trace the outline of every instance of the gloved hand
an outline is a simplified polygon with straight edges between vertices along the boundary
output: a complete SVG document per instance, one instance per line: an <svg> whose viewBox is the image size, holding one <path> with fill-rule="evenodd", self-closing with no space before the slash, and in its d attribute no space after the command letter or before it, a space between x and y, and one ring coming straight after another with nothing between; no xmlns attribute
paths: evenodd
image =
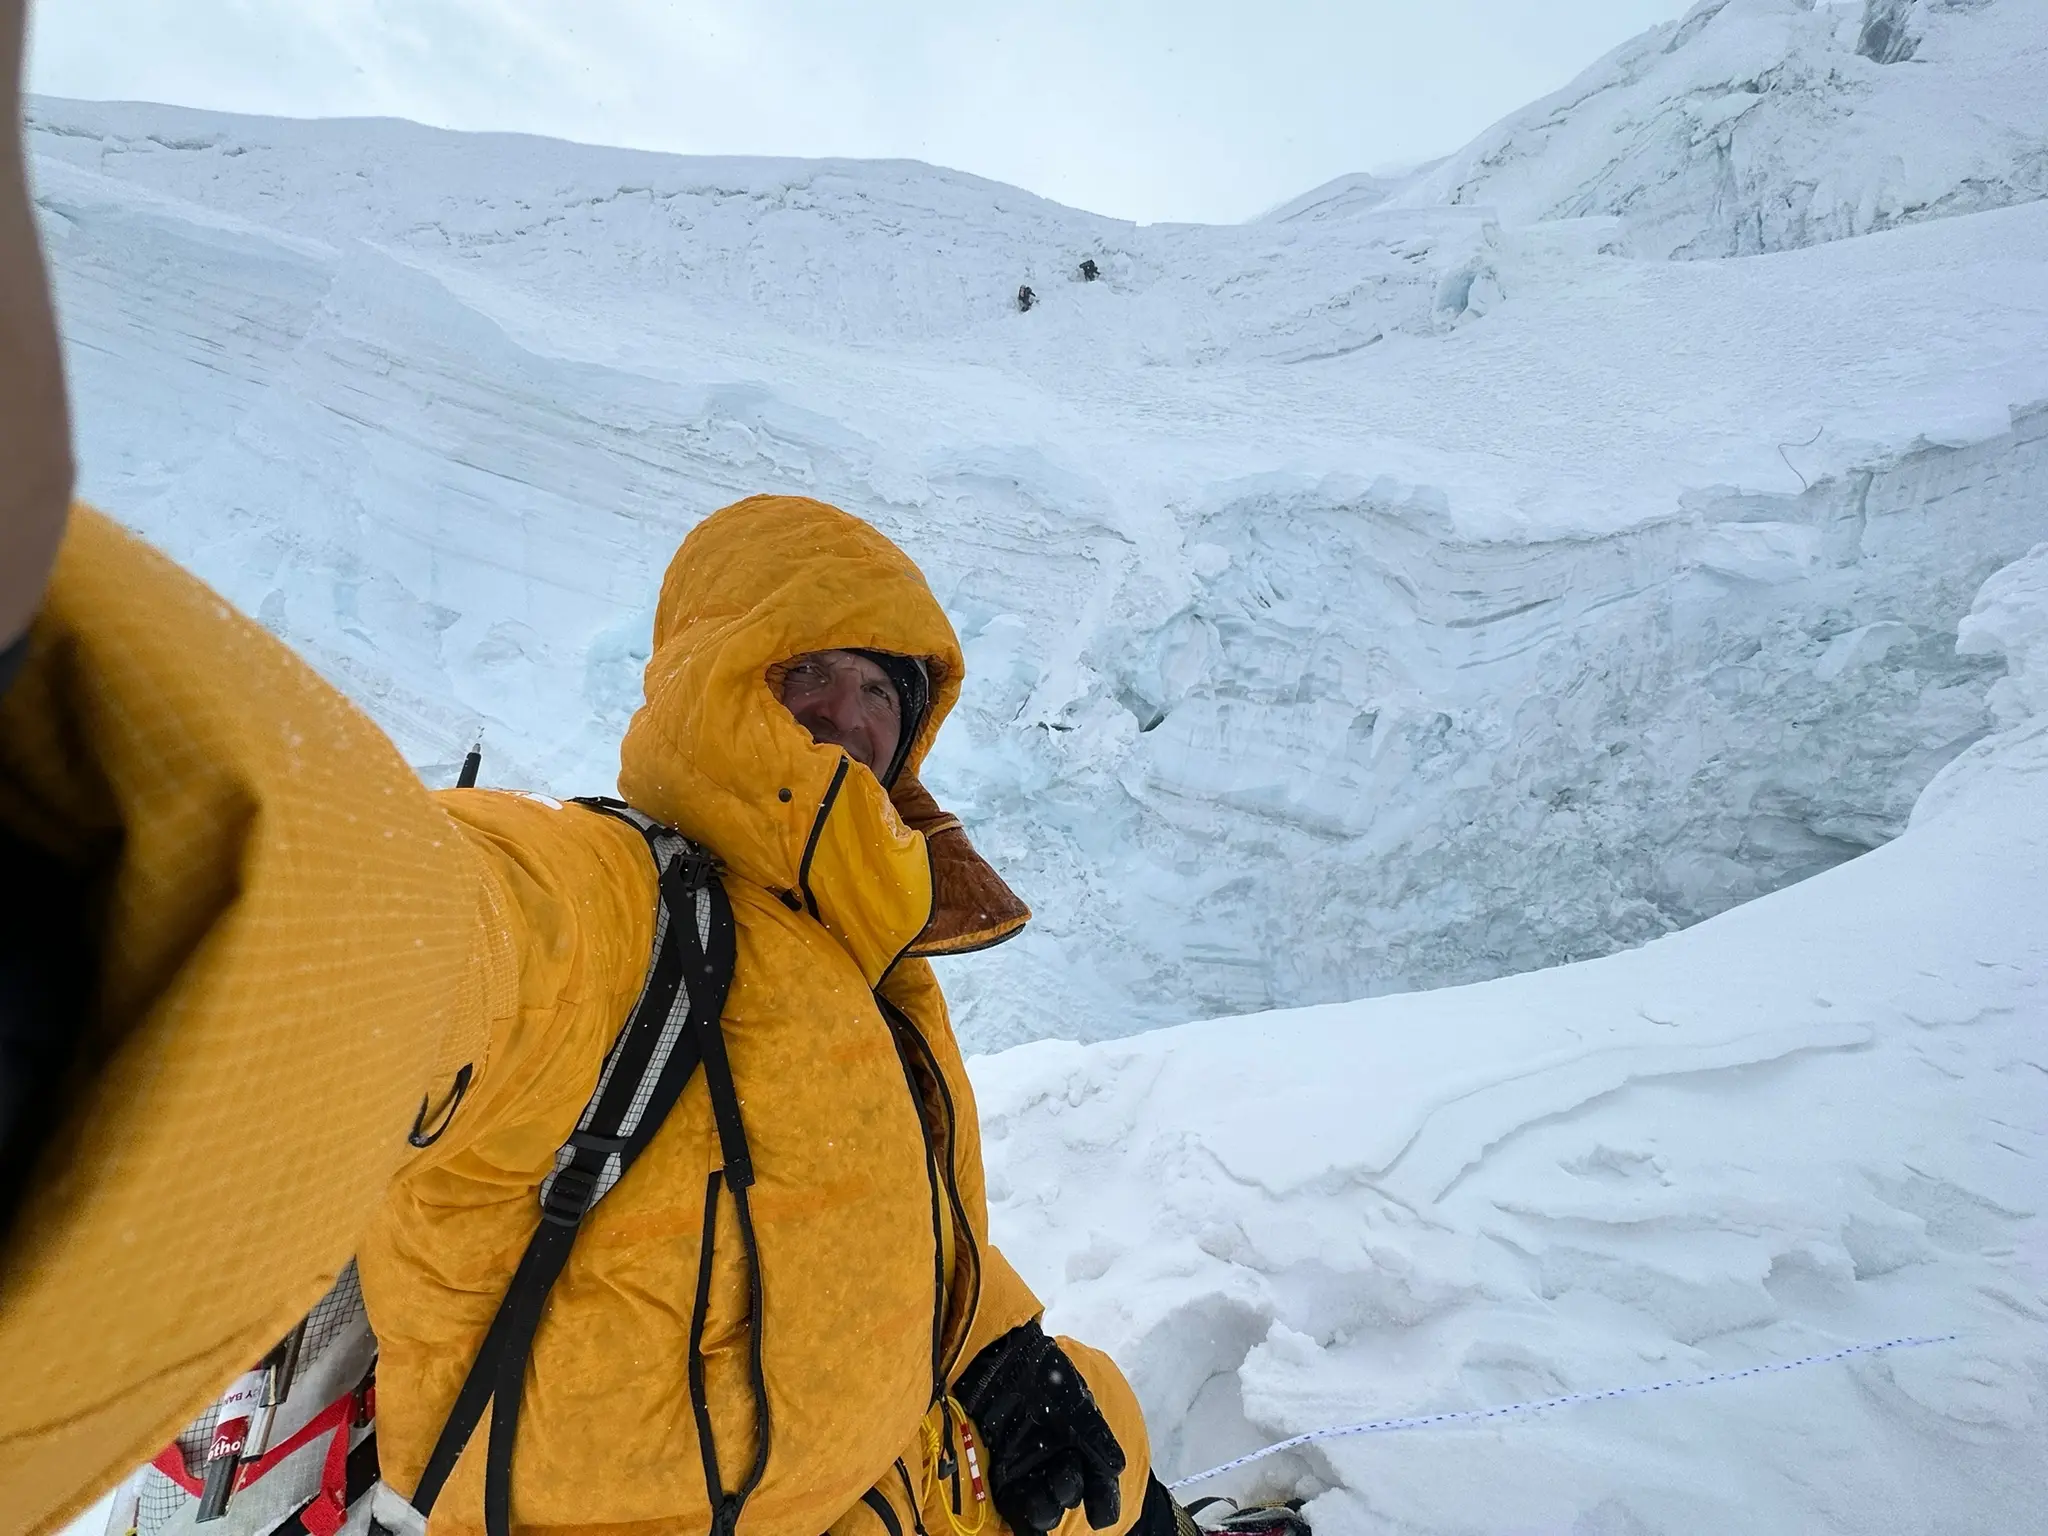
<svg viewBox="0 0 2048 1536"><path fill-rule="evenodd" d="M1078 1370L1035 1320L1015 1328L980 1351L961 1378L955 1396L976 1424L986 1449L990 1493L997 1510L1018 1536L1041 1536L1058 1525L1068 1509L1084 1503L1089 1525L1098 1530L1114 1525L1120 1515L1120 1478L1127 1460Z"/></svg>

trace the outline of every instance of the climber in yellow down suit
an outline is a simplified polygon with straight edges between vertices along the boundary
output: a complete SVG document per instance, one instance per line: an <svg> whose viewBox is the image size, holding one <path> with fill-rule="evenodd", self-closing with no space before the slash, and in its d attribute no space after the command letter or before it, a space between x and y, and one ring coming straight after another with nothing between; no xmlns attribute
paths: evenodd
<svg viewBox="0 0 2048 1536"><path fill-rule="evenodd" d="M409 1496L541 1213L536 1197L648 975L658 905L656 868L636 827L588 807L514 793L424 790L383 735L338 692L184 570L69 496L63 387L19 154L20 0L0 0L0 555L0 1387L0 1529L52 1532L164 1445L324 1294L353 1254L379 1347L377 1417L382 1483ZM721 1147L701 1073L578 1235L531 1346L509 1491L516 1529L646 1536L728 1528L763 1536L1174 1529L1133 1393L1105 1356L1038 1329L1039 1304L989 1239L975 1101L927 956L969 951L1012 935L1029 915L920 785L917 772L962 684L959 643L917 568L871 526L817 501L758 497L712 515L685 540L664 581L642 706L621 749L624 800L714 852L733 911L738 955L721 1025L752 1151L754 1245L727 1240L734 1207L706 1206ZM456 1465L432 1516L437 1533L482 1529L482 1434ZM698 1426L708 1424L728 1486L712 1488Z"/></svg>
<svg viewBox="0 0 2048 1536"><path fill-rule="evenodd" d="M50 1529L155 1451L322 1292L353 1250L377 1341L382 1481L402 1494L415 1484L540 1214L534 1195L590 1096L655 950L656 869L636 828L593 809L513 792L422 790L374 727L265 633L98 514L77 507L17 677L0 703L0 836L49 872L45 905L88 937L100 968L84 1030L6 1244L0 1332L0 1505L26 1529ZM746 1246L703 1228L720 1145L701 1075L579 1234L532 1345L510 1482L514 1528L560 1532L705 1532L742 1468L759 1470L718 1523L766 1534L1126 1530L1173 1519L1129 1385L1102 1354L1038 1330L1039 1304L989 1238L974 1096L927 956L972 951L1014 934L1029 914L920 785L916 772L959 691L963 659L947 619L909 558L861 520L811 500L759 496L712 515L685 540L664 581L642 706L622 743L623 799L716 853L734 914L737 958L721 1024L752 1153L758 1288L743 1274ZM458 1462L432 1517L435 1532L482 1530L482 1435ZM698 1424L707 1422L730 1487L710 1487ZM696 1403L687 1366L693 1329L704 1366ZM406 1142L423 1100L430 1145Z"/></svg>

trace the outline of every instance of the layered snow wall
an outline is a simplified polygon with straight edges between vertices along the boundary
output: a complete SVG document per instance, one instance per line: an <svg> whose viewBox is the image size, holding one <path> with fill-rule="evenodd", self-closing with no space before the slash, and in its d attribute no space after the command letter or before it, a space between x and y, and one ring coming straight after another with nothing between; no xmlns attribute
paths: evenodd
<svg viewBox="0 0 2048 1536"><path fill-rule="evenodd" d="M953 994L970 1042L1115 1035L1149 1023L1464 981L1605 953L1684 925L1884 842L1933 772L1984 730L1995 663L1954 651L1953 628L1982 579L2048 533L2041 402L2048 399L2048 204L2013 207L1757 260L1666 264L1628 259L1622 219L1519 224L1478 207L1371 207L1242 228L1129 227L926 166L691 160L376 123L276 123L134 106L41 102L31 112L37 176L76 389L85 490L198 569L363 700L429 775L449 774L481 727L489 782L575 793L604 790L632 706L660 569L696 518L759 489L819 494L874 519L920 558L966 639L973 675L931 776L1040 914L1026 938L957 970ZM1045 296L1027 316L1012 303L1020 279Z"/></svg>

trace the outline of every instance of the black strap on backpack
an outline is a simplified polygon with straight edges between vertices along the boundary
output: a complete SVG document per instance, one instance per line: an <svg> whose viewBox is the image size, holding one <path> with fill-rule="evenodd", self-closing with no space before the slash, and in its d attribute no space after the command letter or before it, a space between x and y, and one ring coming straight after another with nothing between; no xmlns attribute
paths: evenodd
<svg viewBox="0 0 2048 1536"><path fill-rule="evenodd" d="M640 996L607 1055L597 1087L539 1192L541 1217L409 1502L422 1518L429 1513L488 1405L493 1409L485 1469L485 1521L489 1536L510 1536L511 1469L527 1364L549 1292L565 1265L582 1220L647 1146L701 1063L719 1136L723 1167L711 1176L689 1363L690 1384L716 1532L729 1533L765 1471L771 1428L761 1362L762 1303L759 1260L747 1194L754 1175L720 1025L736 957L734 918L710 852L615 800L590 798L576 803L630 823L644 835L656 861L659 895L653 959ZM748 1476L736 1491L723 1487L712 1437L700 1347L709 1287L717 1197L721 1182L731 1192L745 1249L751 1341L751 1379L756 1405L756 1454Z"/></svg>

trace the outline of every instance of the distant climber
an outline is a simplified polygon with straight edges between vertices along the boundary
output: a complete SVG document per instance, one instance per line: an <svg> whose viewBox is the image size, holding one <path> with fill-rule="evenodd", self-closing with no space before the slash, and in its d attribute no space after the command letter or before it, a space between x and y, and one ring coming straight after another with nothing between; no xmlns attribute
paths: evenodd
<svg viewBox="0 0 2048 1536"><path fill-rule="evenodd" d="M1018 289L1016 302L1020 312L1027 312L1037 303L1037 297L1033 289L1027 285L1023 285Z"/></svg>
<svg viewBox="0 0 2048 1536"><path fill-rule="evenodd" d="M1091 258L1084 258L1079 265L1079 275L1084 282L1093 282L1099 279L1100 273L1096 262Z"/></svg>

